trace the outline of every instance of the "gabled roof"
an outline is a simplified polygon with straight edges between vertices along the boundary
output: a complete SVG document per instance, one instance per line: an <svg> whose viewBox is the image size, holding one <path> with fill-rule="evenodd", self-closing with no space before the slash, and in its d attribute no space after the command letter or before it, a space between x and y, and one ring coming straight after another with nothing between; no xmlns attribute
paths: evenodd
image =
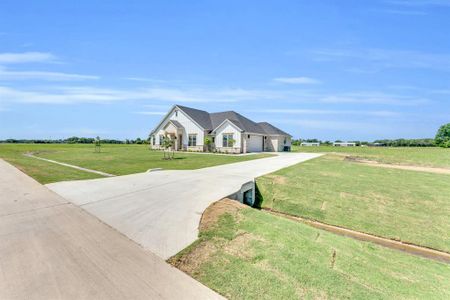
<svg viewBox="0 0 450 300"><path fill-rule="evenodd" d="M206 130L212 130L211 120L210 115L208 112L184 106L178 105L175 106L179 108L184 112L202 127Z"/></svg>
<svg viewBox="0 0 450 300"><path fill-rule="evenodd" d="M171 123L177 128L183 128L182 124L175 120L170 120L169 123Z"/></svg>
<svg viewBox="0 0 450 300"><path fill-rule="evenodd" d="M191 119L205 130L211 132L215 130L219 126L226 120L231 122L244 132L266 135L285 135L290 136L289 134L266 122L257 123L234 111L230 111L211 113L201 110L179 105L175 105L173 109L177 107L190 117ZM173 124L178 127L178 123L181 126L177 121L171 120L171 122L177 122ZM153 133L160 125L151 132Z"/></svg>
<svg viewBox="0 0 450 300"><path fill-rule="evenodd" d="M291 135L287 133L278 128L267 122L261 122L257 124L269 135L286 135L290 136Z"/></svg>
<svg viewBox="0 0 450 300"><path fill-rule="evenodd" d="M256 123L245 117L233 111L228 111L224 112L212 113L210 115L212 125L214 130L226 120L228 120L234 124L242 130L246 132L253 133L265 134L264 130Z"/></svg>

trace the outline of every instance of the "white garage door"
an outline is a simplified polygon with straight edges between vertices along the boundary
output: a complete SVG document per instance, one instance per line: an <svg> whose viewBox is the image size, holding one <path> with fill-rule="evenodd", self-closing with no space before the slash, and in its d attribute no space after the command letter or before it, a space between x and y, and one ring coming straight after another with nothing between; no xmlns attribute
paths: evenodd
<svg viewBox="0 0 450 300"><path fill-rule="evenodd" d="M263 137L261 136L254 135L250 135L250 139L247 140L248 145L247 150L247 152L262 152L263 150L263 144L262 146L263 141Z"/></svg>

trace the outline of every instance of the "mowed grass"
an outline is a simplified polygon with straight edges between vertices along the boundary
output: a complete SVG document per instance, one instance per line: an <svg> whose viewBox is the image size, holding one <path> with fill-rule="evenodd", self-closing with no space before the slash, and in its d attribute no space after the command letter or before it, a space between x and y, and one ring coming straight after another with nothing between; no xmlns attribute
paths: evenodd
<svg viewBox="0 0 450 300"><path fill-rule="evenodd" d="M74 169L50 163L25 156L22 154L31 151L37 151L52 148L53 145L20 145L0 144L0 158L10 163L39 182L43 184L66 180L74 180L98 178L103 176Z"/></svg>
<svg viewBox="0 0 450 300"><path fill-rule="evenodd" d="M334 152L340 154L345 154L362 158L373 160L384 163L398 164L424 166L433 167L450 168L450 149L446 149L437 147L361 147L334 147L330 146L310 147L301 147L295 146L292 151L299 152L321 152L325 153Z"/></svg>
<svg viewBox="0 0 450 300"><path fill-rule="evenodd" d="M199 240L169 261L204 284L230 299L425 299L450 299L450 265L389 249L369 243L355 240L323 231L260 211L248 208L244 208L235 213L225 212L214 226L200 232Z"/></svg>
<svg viewBox="0 0 450 300"><path fill-rule="evenodd" d="M380 236L403 241L450 252L450 175L372 167L362 164L346 161L341 156L329 155L290 167L256 179L261 197L263 207L344 227Z"/></svg>
<svg viewBox="0 0 450 300"><path fill-rule="evenodd" d="M268 157L273 155L267 154L260 154L243 156L185 153L175 153L174 160L164 160L162 152L149 150L147 145L117 145L107 144L101 145L101 153L95 153L94 145L78 144L0 144L0 157L11 163L40 182L45 183L67 180L98 178L103 176L78 170L23 156L24 153L32 152L37 156L104 172L116 175L122 175L143 172L153 168L174 169L184 170L201 168Z"/></svg>

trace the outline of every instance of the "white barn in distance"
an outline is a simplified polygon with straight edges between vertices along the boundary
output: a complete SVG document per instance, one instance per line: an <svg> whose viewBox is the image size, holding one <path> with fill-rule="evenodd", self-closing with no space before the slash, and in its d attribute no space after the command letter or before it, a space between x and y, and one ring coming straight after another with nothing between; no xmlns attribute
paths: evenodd
<svg viewBox="0 0 450 300"><path fill-rule="evenodd" d="M335 142L334 141L333 146L338 147L355 147L356 145L356 143L352 142Z"/></svg>
<svg viewBox="0 0 450 300"><path fill-rule="evenodd" d="M300 146L305 147L316 147L320 146L320 143L318 142L302 142L300 145Z"/></svg>
<svg viewBox="0 0 450 300"><path fill-rule="evenodd" d="M171 109L155 128L150 132L150 144L153 149L161 149L164 138L172 139L174 142L173 150L178 151L197 151L199 152L212 151L227 153L272 152L291 151L291 135L266 122L261 122L257 123L249 119L234 111L229 111L213 113L209 113L205 111L179 105L175 105ZM210 141L210 145L205 145L205 137Z"/></svg>

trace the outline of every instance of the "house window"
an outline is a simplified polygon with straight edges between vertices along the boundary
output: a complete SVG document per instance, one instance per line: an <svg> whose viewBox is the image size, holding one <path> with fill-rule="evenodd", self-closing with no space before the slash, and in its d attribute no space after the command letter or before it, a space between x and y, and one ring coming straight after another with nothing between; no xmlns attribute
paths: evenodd
<svg viewBox="0 0 450 300"><path fill-rule="evenodd" d="M151 136L152 145L155 145L155 136L153 136L155 135Z"/></svg>
<svg viewBox="0 0 450 300"><path fill-rule="evenodd" d="M162 145L163 144L164 136L163 135L159 135L159 145Z"/></svg>
<svg viewBox="0 0 450 300"><path fill-rule="evenodd" d="M189 134L188 146L196 146L197 144L196 145L197 138L197 134Z"/></svg>
<svg viewBox="0 0 450 300"><path fill-rule="evenodd" d="M287 143L287 138L285 136L284 141L285 146Z"/></svg>
<svg viewBox="0 0 450 300"><path fill-rule="evenodd" d="M223 147L233 147L234 139L233 140L233 135L232 133L230 134L223 134Z"/></svg>
<svg viewBox="0 0 450 300"><path fill-rule="evenodd" d="M178 111L176 109L175 113L175 117L178 117Z"/></svg>

